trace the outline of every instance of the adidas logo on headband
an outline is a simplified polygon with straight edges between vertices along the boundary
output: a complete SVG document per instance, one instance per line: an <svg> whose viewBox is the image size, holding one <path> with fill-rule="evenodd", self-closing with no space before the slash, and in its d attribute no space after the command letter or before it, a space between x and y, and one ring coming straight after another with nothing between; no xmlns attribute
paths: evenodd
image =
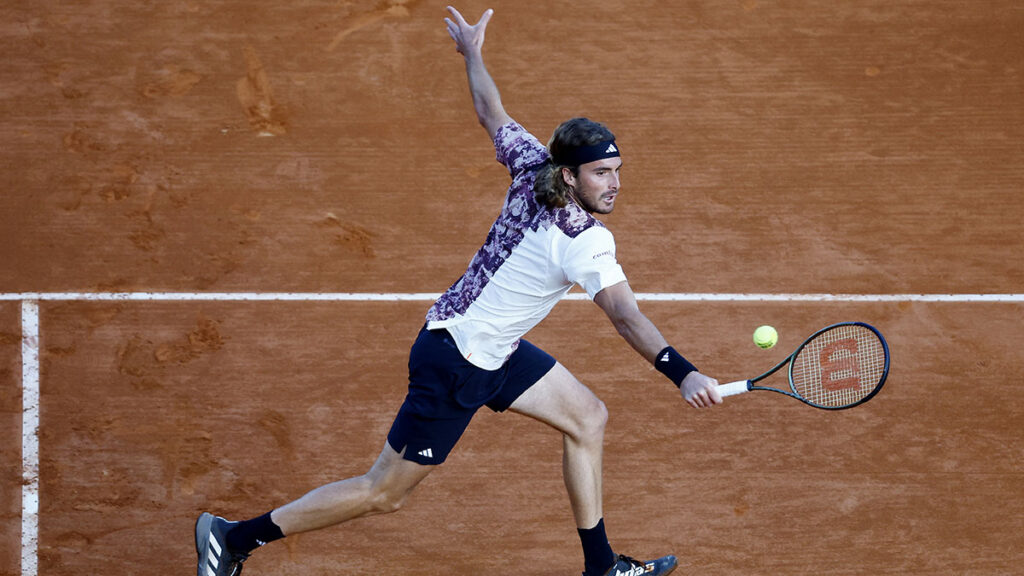
<svg viewBox="0 0 1024 576"><path fill-rule="evenodd" d="M614 140L601 142L590 146L582 146L561 152L557 158L552 159L557 164L565 166L578 166L598 160L620 156L620 152L616 145Z"/></svg>

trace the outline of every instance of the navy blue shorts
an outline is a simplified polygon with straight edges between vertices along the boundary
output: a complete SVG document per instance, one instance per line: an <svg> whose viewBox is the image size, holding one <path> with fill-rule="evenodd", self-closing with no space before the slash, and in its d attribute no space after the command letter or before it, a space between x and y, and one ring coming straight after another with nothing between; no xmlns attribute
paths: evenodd
<svg viewBox="0 0 1024 576"><path fill-rule="evenodd" d="M464 359L447 329L429 330L423 328L411 349L409 361L409 390L388 435L388 444L398 452L404 451L404 459L423 464L433 465L442 463L454 447L479 408L485 405L497 413L508 409L517 398L547 373L555 364L555 359L542 350L524 340L501 368L490 372L476 366Z"/></svg>

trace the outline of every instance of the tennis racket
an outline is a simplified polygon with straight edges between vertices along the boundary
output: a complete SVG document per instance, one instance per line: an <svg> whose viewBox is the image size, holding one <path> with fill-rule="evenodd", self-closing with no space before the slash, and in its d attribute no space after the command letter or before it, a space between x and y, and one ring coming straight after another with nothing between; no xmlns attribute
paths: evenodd
<svg viewBox="0 0 1024 576"><path fill-rule="evenodd" d="M880 332L870 325L859 322L845 322L823 328L808 338L788 357L770 370L753 379L728 383L718 387L719 394L724 397L756 390L769 390L795 398L813 407L831 410L845 409L864 403L879 392L887 378L890 360L888 345ZM787 365L790 390L756 385Z"/></svg>

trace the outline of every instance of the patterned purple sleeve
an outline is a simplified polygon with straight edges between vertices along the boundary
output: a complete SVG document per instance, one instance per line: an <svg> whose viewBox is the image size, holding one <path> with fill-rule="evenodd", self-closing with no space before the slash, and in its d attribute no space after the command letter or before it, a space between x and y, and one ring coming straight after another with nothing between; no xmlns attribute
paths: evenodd
<svg viewBox="0 0 1024 576"><path fill-rule="evenodd" d="M527 168L543 163L549 158L549 154L545 146L535 137L513 120L499 128L494 137L494 143L497 161L506 166L513 177Z"/></svg>

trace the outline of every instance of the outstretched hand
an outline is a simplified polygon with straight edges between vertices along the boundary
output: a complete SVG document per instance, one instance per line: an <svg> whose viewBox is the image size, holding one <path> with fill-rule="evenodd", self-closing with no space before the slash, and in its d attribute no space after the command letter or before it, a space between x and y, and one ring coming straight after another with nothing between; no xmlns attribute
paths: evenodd
<svg viewBox="0 0 1024 576"><path fill-rule="evenodd" d="M486 10L475 25L468 24L459 11L449 5L447 9L452 18L445 18L448 32L455 42L457 51L465 56L472 52L479 52L483 45L487 23L493 14L493 9Z"/></svg>

